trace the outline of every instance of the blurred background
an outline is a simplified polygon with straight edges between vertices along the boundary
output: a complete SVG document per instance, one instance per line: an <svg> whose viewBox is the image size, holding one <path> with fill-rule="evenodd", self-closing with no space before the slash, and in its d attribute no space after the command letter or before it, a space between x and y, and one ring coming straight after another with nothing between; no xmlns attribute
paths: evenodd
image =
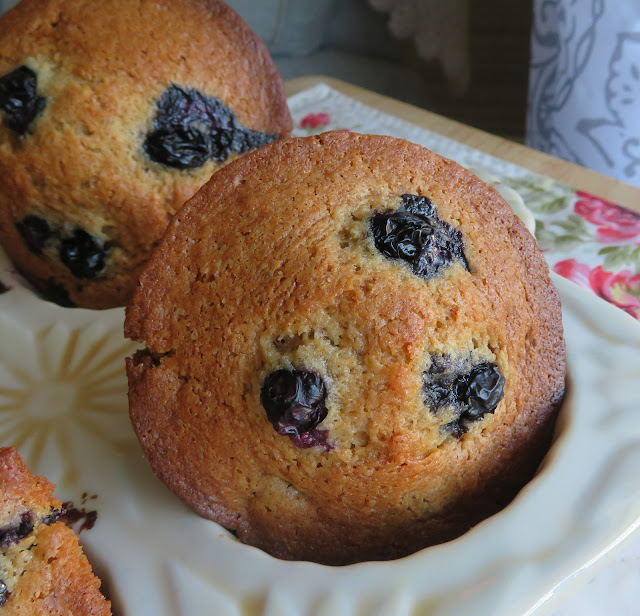
<svg viewBox="0 0 640 616"><path fill-rule="evenodd" d="M473 0L261 0L226 0L265 41L285 79L308 75L328 75L410 103L496 134L520 141L525 139L527 97L533 0L494 0L490 2Z"/></svg>
<svg viewBox="0 0 640 616"><path fill-rule="evenodd" d="M416 105L495 134L506 137L640 187L640 0L491 0L293 0L228 0L266 42L285 78L307 75L328 75Z"/></svg>

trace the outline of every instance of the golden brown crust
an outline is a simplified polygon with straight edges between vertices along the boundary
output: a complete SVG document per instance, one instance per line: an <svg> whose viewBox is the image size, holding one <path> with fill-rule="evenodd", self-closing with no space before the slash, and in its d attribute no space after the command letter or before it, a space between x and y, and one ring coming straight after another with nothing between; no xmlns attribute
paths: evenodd
<svg viewBox="0 0 640 616"><path fill-rule="evenodd" d="M44 477L34 475L29 471L21 457L13 447L2 447L0 451L0 484L2 488L0 495L0 527L15 521L21 513L28 509L35 507L45 515L51 510L61 508L61 502L53 496L54 485Z"/></svg>
<svg viewBox="0 0 640 616"><path fill-rule="evenodd" d="M305 139L282 140L221 169L175 217L146 268L127 312L125 331L129 337L146 342L147 349L128 361L130 411L134 428L156 474L199 513L237 531L240 538L280 557L339 564L361 560L393 558L454 537L504 506L533 474L548 444L564 385L564 346L559 301L538 246L498 193L456 164L408 142L387 137L358 135L344 131ZM440 217L462 232L469 272L457 263L427 282L373 250L365 232L367 217L406 193L431 197ZM435 355L471 356L492 360L506 377L505 396L494 414L487 414L459 439L444 434L442 417L425 407L421 378ZM286 366L317 371L328 383L327 416L323 423L333 449L299 449L272 428L260 401L260 389L267 373Z"/></svg>
<svg viewBox="0 0 640 616"><path fill-rule="evenodd" d="M142 148L145 133L151 128L157 99L172 84L195 89L224 101L244 127L271 134L287 135L292 128L282 80L264 45L235 12L217 0L82 2L78 0L24 0L0 19L0 77L24 64L38 73L38 93L47 98L47 105L28 136L21 138L0 122L0 238L9 256L33 279L43 284L52 278L65 286L74 302L85 307L101 308L125 304L132 291L139 269L164 230L170 216L222 165L211 160L198 169L182 170L165 167L149 160ZM110 270L94 280L78 280L62 265L29 252L15 228L15 223L29 213L70 222L112 243Z"/></svg>
<svg viewBox="0 0 640 616"><path fill-rule="evenodd" d="M100 580L95 576L74 532L62 522L50 522L47 516L61 509L61 502L52 496L54 485L43 477L34 476L27 468L19 454L13 447L0 448L0 533L15 525L27 515L33 528L23 537L3 541L0 545L0 579L3 591L0 595L0 612L4 616L69 616L107 616L111 614L110 603L100 593Z"/></svg>

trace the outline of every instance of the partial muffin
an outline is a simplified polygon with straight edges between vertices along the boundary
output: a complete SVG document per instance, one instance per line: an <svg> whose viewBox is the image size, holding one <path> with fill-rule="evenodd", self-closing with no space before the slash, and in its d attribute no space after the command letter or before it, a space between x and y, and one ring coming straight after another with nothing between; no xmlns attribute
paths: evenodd
<svg viewBox="0 0 640 616"><path fill-rule="evenodd" d="M111 614L110 603L100 593L100 580L95 576L74 532L58 519L63 512L61 501L51 496L55 486L43 477L34 476L27 468L15 448L0 448L0 615L5 616L34 616L43 615L105 616Z"/></svg>
<svg viewBox="0 0 640 616"><path fill-rule="evenodd" d="M0 240L12 260L39 290L61 304L103 309L127 303L140 270L173 214L218 168L245 152L288 134L292 126L282 81L264 45L237 14L219 0L115 0L111 2L72 0L24 0L0 19Z"/></svg>
<svg viewBox="0 0 640 616"><path fill-rule="evenodd" d="M195 511L237 532L239 538L278 557L338 564L399 557L453 538L506 505L535 472L548 447L564 389L565 355L559 299L535 240L496 191L457 164L416 145L394 138L344 132L278 142L236 161L217 173L176 216L142 274L125 322L126 335L147 345L127 362L131 420L154 472Z"/></svg>

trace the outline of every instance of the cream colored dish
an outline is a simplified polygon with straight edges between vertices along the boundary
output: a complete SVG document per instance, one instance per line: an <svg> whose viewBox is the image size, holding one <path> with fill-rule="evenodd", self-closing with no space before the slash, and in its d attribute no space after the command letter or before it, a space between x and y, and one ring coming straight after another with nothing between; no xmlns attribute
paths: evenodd
<svg viewBox="0 0 640 616"><path fill-rule="evenodd" d="M640 459L640 425L634 420L640 401L636 375L640 364L640 324L618 309L564 279L553 276L562 298L567 343L569 386L555 441L538 475L507 508L453 542L433 547L398 561L333 568L308 563L280 561L240 542L219 526L194 514L160 483L150 471L128 421L124 359L136 347L122 337L123 310L116 309L99 312L61 308L38 299L21 281L1 252L0 279L9 288L0 298L0 445L16 445L32 469L58 483L58 497L99 513L94 528L81 532L80 539L97 573L103 577L118 614L142 616L247 615L384 616L541 616L554 606L556 599L583 582L608 553L640 524L640 489L636 480ZM511 196L516 211L522 205Z"/></svg>

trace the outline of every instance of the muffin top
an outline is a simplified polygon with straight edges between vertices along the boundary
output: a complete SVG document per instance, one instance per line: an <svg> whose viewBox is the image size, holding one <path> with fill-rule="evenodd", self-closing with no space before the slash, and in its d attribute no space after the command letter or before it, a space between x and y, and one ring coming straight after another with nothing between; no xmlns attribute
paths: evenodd
<svg viewBox="0 0 640 616"><path fill-rule="evenodd" d="M156 474L197 511L237 531L240 538L280 556L336 563L398 556L453 537L506 504L533 473L545 450L564 387L564 349L559 300L536 242L497 192L460 166L416 145L388 137L360 135L344 131L303 139L287 139L250 154L219 171L175 217L143 273L126 317L125 334L148 347L128 362L131 417L138 436Z"/></svg>
<svg viewBox="0 0 640 616"><path fill-rule="evenodd" d="M292 129L283 83L264 45L235 12L217 0L201 0L88 2L79 0L24 0L0 19L0 237L12 260L39 282L51 279L65 287L73 302L88 307L107 307L126 303L141 265L166 226L169 218L220 166L247 151L286 134Z"/></svg>

